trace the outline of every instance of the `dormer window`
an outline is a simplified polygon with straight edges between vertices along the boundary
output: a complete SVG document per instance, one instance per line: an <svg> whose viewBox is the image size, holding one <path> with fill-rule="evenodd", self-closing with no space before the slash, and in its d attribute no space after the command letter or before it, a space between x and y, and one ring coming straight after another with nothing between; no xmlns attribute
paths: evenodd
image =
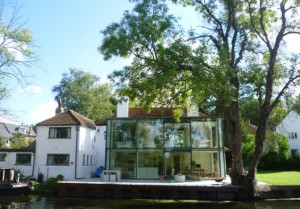
<svg viewBox="0 0 300 209"><path fill-rule="evenodd" d="M67 138L71 138L71 127L53 127L49 128L49 138L52 139L58 139Z"/></svg>

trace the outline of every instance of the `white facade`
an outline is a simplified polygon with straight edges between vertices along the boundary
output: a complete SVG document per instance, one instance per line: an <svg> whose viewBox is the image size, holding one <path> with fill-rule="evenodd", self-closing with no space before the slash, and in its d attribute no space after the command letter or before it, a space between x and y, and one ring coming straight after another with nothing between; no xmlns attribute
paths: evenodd
<svg viewBox="0 0 300 209"><path fill-rule="evenodd" d="M95 172L96 168L96 147L95 130L85 126L77 125L70 126L37 126L36 156L34 175L37 179L39 174L43 174L45 180L51 177L55 177L60 174L64 176L64 179L69 179L90 178L91 172ZM70 138L49 138L49 128L55 128L60 127L71 128L71 133ZM69 162L64 165L49 165L49 162L46 162L50 155L65 155L69 156Z"/></svg>
<svg viewBox="0 0 300 209"><path fill-rule="evenodd" d="M102 125L104 126L97 126L96 139L96 148L97 146L96 153L96 160L97 158L96 166L97 168L101 166L105 167L105 152L106 138L105 140L106 132L106 125Z"/></svg>
<svg viewBox="0 0 300 209"><path fill-rule="evenodd" d="M300 115L294 111L291 111L276 128L276 132L282 134L288 138L288 142L290 147L290 150L292 150L300 152Z"/></svg>
<svg viewBox="0 0 300 209"><path fill-rule="evenodd" d="M14 169L19 172L24 176L27 177L31 177L33 174L34 155L34 153L30 152L6 152L9 150L1 152L0 153L6 155L5 159L2 161L0 161L0 168L7 168ZM30 162L27 164L19 164L17 161L17 155L22 155L24 154L30 156Z"/></svg>

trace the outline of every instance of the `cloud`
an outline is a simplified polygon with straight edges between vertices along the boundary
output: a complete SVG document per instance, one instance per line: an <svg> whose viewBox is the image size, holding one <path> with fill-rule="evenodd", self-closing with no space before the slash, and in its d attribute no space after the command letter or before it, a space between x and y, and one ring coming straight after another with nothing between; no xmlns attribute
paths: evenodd
<svg viewBox="0 0 300 209"><path fill-rule="evenodd" d="M34 123L37 123L52 117L55 115L55 110L57 107L57 103L54 101L50 101L47 103L42 104L32 111L28 113L28 116L30 120L34 121Z"/></svg>
<svg viewBox="0 0 300 209"><path fill-rule="evenodd" d="M42 86L36 85L32 84L34 85L29 85L24 89L25 91L26 92L30 94L39 95L41 95L43 91L41 87Z"/></svg>

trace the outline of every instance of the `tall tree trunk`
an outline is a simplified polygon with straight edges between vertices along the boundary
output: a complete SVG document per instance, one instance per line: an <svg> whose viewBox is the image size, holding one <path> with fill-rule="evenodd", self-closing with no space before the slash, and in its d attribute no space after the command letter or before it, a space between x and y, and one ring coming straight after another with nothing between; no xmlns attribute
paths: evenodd
<svg viewBox="0 0 300 209"><path fill-rule="evenodd" d="M243 166L243 162L241 148L241 134L240 121L239 110L239 106L238 102L232 102L230 106L224 108L224 112L225 126L226 137L229 141L230 143L230 147L232 158L231 170L230 175L232 184L235 185L241 185L243 181L242 174L243 176L244 171Z"/></svg>

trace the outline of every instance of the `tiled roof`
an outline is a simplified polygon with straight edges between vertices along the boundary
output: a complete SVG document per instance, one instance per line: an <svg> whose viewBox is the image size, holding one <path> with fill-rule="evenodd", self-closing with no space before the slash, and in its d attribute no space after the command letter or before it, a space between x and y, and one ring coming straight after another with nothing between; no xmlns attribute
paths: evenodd
<svg viewBox="0 0 300 209"><path fill-rule="evenodd" d="M127 118L172 118L173 116L173 110L175 110L175 108L152 108L150 112L149 113L147 112L142 108L129 108L129 117ZM95 123L98 125L106 125L106 123L109 118L99 121ZM205 114L199 112L199 117L205 117ZM116 115L114 115L110 118L116 118ZM183 113L183 116L186 116L186 113Z"/></svg>
<svg viewBox="0 0 300 209"><path fill-rule="evenodd" d="M12 138L13 134L17 133L21 133L26 135L27 136L31 136L35 137L36 135L37 134L33 131L32 127L24 125L20 125L4 123L0 123L0 136L4 137L4 138L8 139Z"/></svg>
<svg viewBox="0 0 300 209"><path fill-rule="evenodd" d="M69 109L64 112L56 114L54 117L48 119L43 121L36 124L36 126L52 126L71 125L84 125L89 127L93 129L96 129L96 127L95 123L91 120L74 111Z"/></svg>

